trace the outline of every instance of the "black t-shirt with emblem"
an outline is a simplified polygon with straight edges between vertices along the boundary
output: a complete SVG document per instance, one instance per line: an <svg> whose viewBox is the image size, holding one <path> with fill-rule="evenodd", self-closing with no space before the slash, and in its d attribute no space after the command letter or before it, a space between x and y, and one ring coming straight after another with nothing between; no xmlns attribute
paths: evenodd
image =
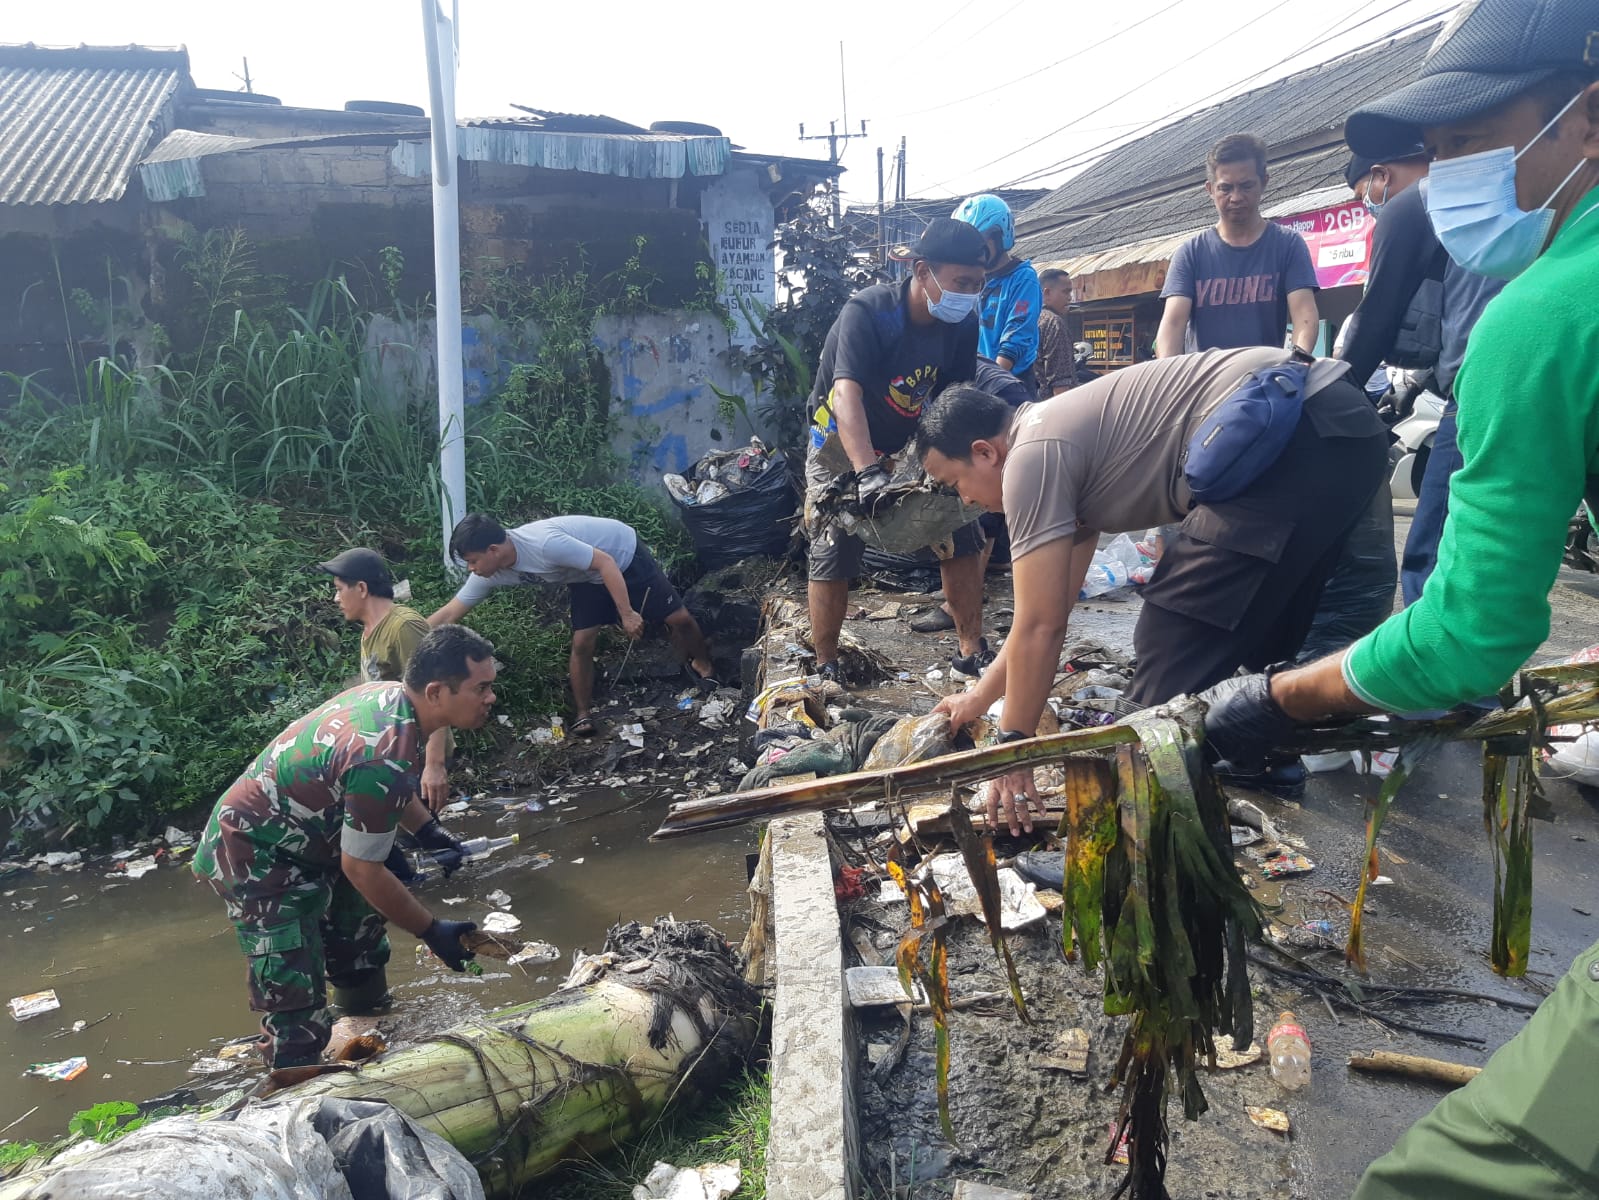
<svg viewBox="0 0 1599 1200"><path fill-rule="evenodd" d="M909 318L908 297L911 279L899 283L872 285L851 296L827 335L811 396L813 417L812 444L817 446L837 425L829 404L834 383L843 378L860 384L873 446L881 454L896 454L910 439L923 406L939 389L951 383L972 381L975 376L979 327L976 312L957 325L938 320L929 325L918 325Z"/></svg>

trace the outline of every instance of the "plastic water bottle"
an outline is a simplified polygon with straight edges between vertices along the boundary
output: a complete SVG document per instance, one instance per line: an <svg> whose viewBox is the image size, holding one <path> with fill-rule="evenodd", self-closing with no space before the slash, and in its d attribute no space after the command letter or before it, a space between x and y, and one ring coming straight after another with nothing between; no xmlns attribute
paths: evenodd
<svg viewBox="0 0 1599 1200"><path fill-rule="evenodd" d="M1309 1040L1292 1011L1284 1011L1268 1035L1267 1047L1270 1058L1271 1075L1277 1084L1288 1091L1298 1090L1309 1084L1311 1068Z"/></svg>
<svg viewBox="0 0 1599 1200"><path fill-rule="evenodd" d="M484 857L499 850L518 844L519 835L514 833L508 836L491 838L486 836L479 836L461 842L462 853L469 861Z"/></svg>

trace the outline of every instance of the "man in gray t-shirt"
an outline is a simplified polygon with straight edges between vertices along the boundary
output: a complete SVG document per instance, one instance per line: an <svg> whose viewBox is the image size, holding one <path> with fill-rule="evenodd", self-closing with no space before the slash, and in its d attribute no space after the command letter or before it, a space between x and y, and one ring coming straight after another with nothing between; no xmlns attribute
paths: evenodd
<svg viewBox="0 0 1599 1200"><path fill-rule="evenodd" d="M595 651L600 628L618 624L629 638L641 637L646 620L663 621L696 680L705 688L717 687L708 643L671 583L631 525L607 518L571 515L530 522L508 530L484 514L468 514L452 531L450 551L472 571L453 599L428 617L430 626L461 622L467 612L498 588L544 583L564 584L569 589L572 636L569 675L576 711L572 729L579 736L591 736L597 731L591 714Z"/></svg>
<svg viewBox="0 0 1599 1200"><path fill-rule="evenodd" d="M1283 347L1286 324L1292 319L1294 344L1310 353L1314 348L1319 317L1315 299L1316 276L1306 243L1298 234L1261 216L1260 206L1267 179L1265 144L1252 134L1234 134L1222 139L1208 154L1206 187L1218 214L1216 226L1186 241L1171 258L1162 295L1166 302L1156 339L1156 357L1164 358L1189 351L1264 346Z"/></svg>
<svg viewBox="0 0 1599 1200"><path fill-rule="evenodd" d="M1032 736L1052 687L1067 624L1101 535L1182 520L1182 535L1169 544L1149 584L1134 635L1137 666L1126 698L1144 707L1201 690L1252 663L1263 666L1294 656L1345 538L1385 476L1387 432L1363 392L1343 378L1348 365L1323 359L1311 366L1302 417L1281 456L1229 501L1195 504L1182 474L1187 447L1201 422L1256 371L1288 361L1285 350L1255 349L1205 352L1130 366L1057 397L1015 409L971 386L949 388L923 410L916 443L927 474L989 511L1003 510L1010 529L1015 610L1012 630L996 661L973 689L939 702L955 729L962 728L1003 698L1001 729L1008 736ZM1030 770L1006 776L988 788L991 828L1002 800L1013 831L1026 818L1013 807L1018 796L1035 797Z"/></svg>

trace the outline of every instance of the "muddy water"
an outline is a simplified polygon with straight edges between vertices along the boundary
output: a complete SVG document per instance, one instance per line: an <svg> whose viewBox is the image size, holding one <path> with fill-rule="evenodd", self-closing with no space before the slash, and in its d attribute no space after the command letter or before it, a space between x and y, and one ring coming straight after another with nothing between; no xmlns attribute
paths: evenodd
<svg viewBox="0 0 1599 1200"><path fill-rule="evenodd" d="M191 1075L191 1063L257 1028L245 997L242 960L218 898L183 867L164 867L135 881L118 882L99 864L74 873L26 874L0 882L0 998L54 987L62 1009L20 1024L0 1015L0 1077L11 1081L0 1094L0 1128L16 1121L3 1138L45 1140L61 1133L73 1112L101 1101L150 1098L184 1086L209 1095L237 1084L241 1075ZM559 962L526 970L489 962L481 979L454 975L433 962L417 963L414 938L396 930L388 980L398 1004L387 1020L401 1037L544 994L556 986L575 948L598 950L608 926L619 919L700 918L740 937L747 921L745 855L757 845L753 831L739 830L658 844L647 843L667 803L644 788L589 791L539 814L490 806L451 822L459 836L520 834L520 845L420 891L422 901L442 916L482 920L489 892L505 890L522 925L514 937L552 942L563 952ZM82 1055L89 1059L88 1071L68 1083L21 1076L28 1064ZM79 1033L53 1037L77 1021L97 1022Z"/></svg>

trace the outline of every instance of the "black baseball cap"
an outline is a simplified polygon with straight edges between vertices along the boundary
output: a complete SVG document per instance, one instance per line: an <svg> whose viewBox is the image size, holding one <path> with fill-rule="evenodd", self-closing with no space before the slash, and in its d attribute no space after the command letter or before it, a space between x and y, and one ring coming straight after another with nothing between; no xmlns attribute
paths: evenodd
<svg viewBox="0 0 1599 1200"><path fill-rule="evenodd" d="M1390 144L1419 136L1421 127L1455 122L1494 109L1561 71L1599 73L1599 0L1467 0L1446 23L1423 62L1420 79L1351 113L1346 124L1346 140L1354 153L1375 158Z"/></svg>
<svg viewBox="0 0 1599 1200"><path fill-rule="evenodd" d="M1385 164L1426 157L1428 152L1419 138L1412 136L1393 144L1390 148L1369 154L1354 154L1346 168L1345 177L1347 185L1352 188L1378 164Z"/></svg>
<svg viewBox="0 0 1599 1200"><path fill-rule="evenodd" d="M973 226L963 221L936 217L907 249L908 257L944 264L983 267L988 265L989 251L987 238Z"/></svg>
<svg viewBox="0 0 1599 1200"><path fill-rule="evenodd" d="M371 595L387 597L393 596L393 580L384 559L374 550L359 547L349 549L329 561L318 564L316 569L348 582L365 582Z"/></svg>

